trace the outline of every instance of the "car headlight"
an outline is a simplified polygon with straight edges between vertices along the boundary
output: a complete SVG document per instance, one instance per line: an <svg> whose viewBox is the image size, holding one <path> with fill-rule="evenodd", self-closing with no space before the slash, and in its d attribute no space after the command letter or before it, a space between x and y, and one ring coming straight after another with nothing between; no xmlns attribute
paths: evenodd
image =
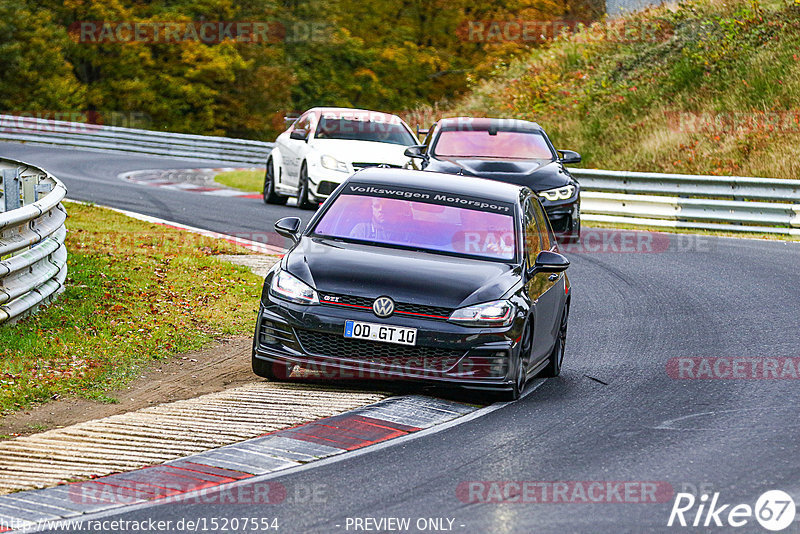
<svg viewBox="0 0 800 534"><path fill-rule="evenodd" d="M348 172L348 167L346 163L342 162L331 156L327 155L322 155L320 161L322 166L329 169L344 172Z"/></svg>
<svg viewBox="0 0 800 534"><path fill-rule="evenodd" d="M514 305L506 300L499 300L462 308L455 310L451 315L449 320L467 326L509 326L513 320L514 314Z"/></svg>
<svg viewBox="0 0 800 534"><path fill-rule="evenodd" d="M284 270L280 270L273 276L270 287L270 293L275 296L281 298L297 303L304 304L319 304L318 294L313 288L288 272Z"/></svg>
<svg viewBox="0 0 800 534"><path fill-rule="evenodd" d="M551 201L564 200L571 198L575 192L576 189L574 185L568 185L566 186L552 189L539 192L538 195L541 197Z"/></svg>

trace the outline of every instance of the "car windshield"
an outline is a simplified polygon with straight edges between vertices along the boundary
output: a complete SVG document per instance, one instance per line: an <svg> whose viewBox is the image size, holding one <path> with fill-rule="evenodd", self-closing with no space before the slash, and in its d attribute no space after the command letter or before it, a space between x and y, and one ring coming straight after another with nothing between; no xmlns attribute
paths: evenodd
<svg viewBox="0 0 800 534"><path fill-rule="evenodd" d="M516 237L512 205L427 193L415 193L420 197L427 196L438 199L441 203L434 203L376 196L344 194L339 195L317 224L312 235L324 237L366 242L377 245L396 246L461 256L472 256L495 260L509 261L516 257ZM480 207L484 203L487 210L457 207L453 203Z"/></svg>
<svg viewBox="0 0 800 534"><path fill-rule="evenodd" d="M526 131L464 130L443 130L439 134L433 149L434 156L443 157L462 157L520 159L536 159L553 160L554 156L542 132Z"/></svg>
<svg viewBox="0 0 800 534"><path fill-rule="evenodd" d="M356 118L336 117L328 117L322 116L319 121L315 135L315 139L328 139L351 140L380 142L408 146L417 144L412 135L398 119L375 120L375 118L362 120Z"/></svg>

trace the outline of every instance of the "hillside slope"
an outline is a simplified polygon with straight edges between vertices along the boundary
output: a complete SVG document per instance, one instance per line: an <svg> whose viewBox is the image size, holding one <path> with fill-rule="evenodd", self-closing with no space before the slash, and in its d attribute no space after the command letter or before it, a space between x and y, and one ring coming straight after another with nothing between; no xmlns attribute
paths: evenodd
<svg viewBox="0 0 800 534"><path fill-rule="evenodd" d="M526 118L543 124L558 147L581 151L586 167L648 171L746 175L800 179L800 3L775 2L767 6L756 1L717 2L701 0L646 11L604 24L597 24L566 36L499 71L494 78L475 87L471 94L445 113Z"/></svg>

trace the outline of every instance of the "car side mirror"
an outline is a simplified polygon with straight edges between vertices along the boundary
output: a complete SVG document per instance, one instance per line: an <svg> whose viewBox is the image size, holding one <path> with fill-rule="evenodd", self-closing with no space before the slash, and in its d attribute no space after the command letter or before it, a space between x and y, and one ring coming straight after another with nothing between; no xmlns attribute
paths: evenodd
<svg viewBox="0 0 800 534"><path fill-rule="evenodd" d="M580 154L574 151L568 150L559 150L561 155L560 162L566 164L580 163L582 158L581 158Z"/></svg>
<svg viewBox="0 0 800 534"><path fill-rule="evenodd" d="M300 218L296 217L284 217L276 222L274 226L277 233L282 236L290 239L295 243L299 242L299 233L302 222Z"/></svg>
<svg viewBox="0 0 800 534"><path fill-rule="evenodd" d="M290 134L290 138L296 140L306 141L308 136L308 132L306 130L300 129L294 129Z"/></svg>
<svg viewBox="0 0 800 534"><path fill-rule="evenodd" d="M550 251L541 251L537 256L534 265L528 269L527 273L528 277L531 277L538 273L547 272L552 273L563 272L569 267L570 263L566 257L558 253Z"/></svg>
<svg viewBox="0 0 800 534"><path fill-rule="evenodd" d="M404 154L406 157L418 159L426 159L427 155L425 153L425 149L426 149L425 145L413 145L405 149Z"/></svg>

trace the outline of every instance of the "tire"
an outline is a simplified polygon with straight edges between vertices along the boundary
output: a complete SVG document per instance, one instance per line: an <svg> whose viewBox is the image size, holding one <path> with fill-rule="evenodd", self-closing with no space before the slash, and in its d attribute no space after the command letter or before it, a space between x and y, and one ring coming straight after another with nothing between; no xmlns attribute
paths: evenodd
<svg viewBox="0 0 800 534"><path fill-rule="evenodd" d="M550 355L546 366L541 373L541 377L556 377L560 375L564 357L569 309L568 303L562 312L561 323L556 342Z"/></svg>
<svg viewBox="0 0 800 534"><path fill-rule="evenodd" d="M311 202L309 198L309 193L308 176L306 164L303 162L300 173L300 178L298 186L298 198L297 205L300 209L311 210L317 208L317 204Z"/></svg>
<svg viewBox="0 0 800 534"><path fill-rule="evenodd" d="M272 362L259 359L254 355L252 357L252 369L255 374L261 377L269 379L271 381L284 381L288 380L294 366L287 363Z"/></svg>
<svg viewBox="0 0 800 534"><path fill-rule="evenodd" d="M528 323L526 323L520 349L514 358L515 380L510 391L504 391L500 396L502 400L511 402L519 399L527 382L527 369L532 349L533 333Z"/></svg>
<svg viewBox="0 0 800 534"><path fill-rule="evenodd" d="M286 204L288 198L280 195L275 192L275 173L273 159L268 160L265 174L264 185L262 193L262 197L265 204Z"/></svg>

